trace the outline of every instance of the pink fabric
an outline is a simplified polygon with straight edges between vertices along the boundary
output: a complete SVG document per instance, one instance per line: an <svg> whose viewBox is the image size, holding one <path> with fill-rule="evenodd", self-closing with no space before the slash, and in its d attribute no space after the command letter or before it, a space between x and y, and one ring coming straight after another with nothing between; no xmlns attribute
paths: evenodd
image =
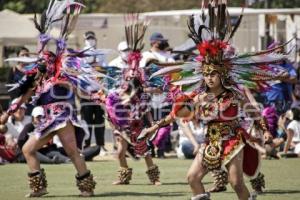
<svg viewBox="0 0 300 200"><path fill-rule="evenodd" d="M163 127L159 129L157 134L155 138L152 142L154 145L160 149L164 150L165 148L166 140L167 140L169 135L170 135L171 130L171 126L169 125L170 126Z"/></svg>

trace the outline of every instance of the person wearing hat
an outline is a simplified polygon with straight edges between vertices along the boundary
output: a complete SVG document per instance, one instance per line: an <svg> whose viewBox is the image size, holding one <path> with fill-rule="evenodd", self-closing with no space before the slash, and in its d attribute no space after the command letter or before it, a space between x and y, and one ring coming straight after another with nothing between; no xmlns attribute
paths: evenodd
<svg viewBox="0 0 300 200"><path fill-rule="evenodd" d="M150 50L143 53L142 55L142 59L140 63L140 66L143 67L147 66L151 60L155 60L161 63L166 63L175 62L174 58L173 58L167 50L168 50L169 46L168 39L164 37L161 33L157 32L156 32L152 34L149 39L150 41L150 46L151 46Z"/></svg>
<svg viewBox="0 0 300 200"><path fill-rule="evenodd" d="M105 56L101 54L100 55L98 51L97 53L97 39L95 33L92 31L86 31L84 35L84 41L85 43L84 50L86 50L86 53L94 53L98 55L96 55L87 57L84 59L86 63L90 64L95 67L102 67L107 65Z"/></svg>
<svg viewBox="0 0 300 200"><path fill-rule="evenodd" d="M168 39L164 37L160 32L155 32L149 37L151 49L147 51L142 54L142 58L140 63L140 67L145 67L151 65L151 61L155 61L161 63L174 63L175 61L174 59L167 50L169 48ZM162 93L161 90L158 90L152 94L151 103L151 110L154 120L159 120L164 117L165 117L167 113L171 110L171 106L169 102L166 101L166 93ZM156 138L152 142L154 146L152 147L157 149L156 150L157 157L164 158L164 153L166 149L166 146L170 139L170 135L172 127L169 125L161 128L158 132ZM153 150L153 156L155 153L154 148Z"/></svg>
<svg viewBox="0 0 300 200"><path fill-rule="evenodd" d="M96 104L92 101L84 99L81 99L81 113L82 119L84 119L88 125L90 134L89 139L85 140L85 144L84 148L90 147L91 143L91 137L93 133L95 136L96 141L96 145L101 149L100 153L101 155L105 155L107 151L104 146L105 144L105 136L104 138L105 131L104 114L104 110L97 104ZM87 31L84 35L85 42L85 46L84 49L87 50L86 53L96 53L98 52L97 47L97 39L95 33L92 31ZM96 68L106 66L106 60L104 55L98 55L94 56L90 56L85 58L85 62Z"/></svg>
<svg viewBox="0 0 300 200"><path fill-rule="evenodd" d="M123 69L127 67L127 62L128 54L130 51L130 50L126 41L123 41L119 43L117 48L119 55L118 57L112 60L109 64L109 66L112 66L117 67L121 69Z"/></svg>

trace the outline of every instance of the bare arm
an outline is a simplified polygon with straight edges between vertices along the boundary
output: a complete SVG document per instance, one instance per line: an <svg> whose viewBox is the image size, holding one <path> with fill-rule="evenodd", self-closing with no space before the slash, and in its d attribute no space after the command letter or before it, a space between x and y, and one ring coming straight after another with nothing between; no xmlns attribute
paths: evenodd
<svg viewBox="0 0 300 200"><path fill-rule="evenodd" d="M287 140L284 147L284 153L287 153L291 145L293 136L294 136L294 131L290 129L288 129L287 132Z"/></svg>
<svg viewBox="0 0 300 200"><path fill-rule="evenodd" d="M191 112L188 108L184 107L182 107L177 113L176 111L176 116L174 116L171 114L170 114L164 118L160 120L150 127L143 130L140 135L139 134L138 140L141 140L145 138L150 138L158 129L171 123L175 121L176 117L180 117L179 118L187 115L191 113Z"/></svg>

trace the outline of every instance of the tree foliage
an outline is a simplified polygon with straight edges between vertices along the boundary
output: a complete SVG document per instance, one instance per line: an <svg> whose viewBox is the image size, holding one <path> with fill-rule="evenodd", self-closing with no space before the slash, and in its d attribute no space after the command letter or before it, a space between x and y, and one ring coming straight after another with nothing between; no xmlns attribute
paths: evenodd
<svg viewBox="0 0 300 200"><path fill-rule="evenodd" d="M84 10L85 13L97 12L110 13L117 13L140 12L146 12L162 10L170 10L191 9L195 9L200 8L201 0L80 0L87 6ZM0 0L0 10L5 9L10 9L17 12L22 13L31 13L35 12L40 13L46 8L48 3L51 0ZM275 8L289 8L300 7L300 0L270 0L270 7ZM229 0L229 6L241 6L245 4L245 0ZM262 8L265 6L264 1L258 0L253 5L253 7L258 8Z"/></svg>

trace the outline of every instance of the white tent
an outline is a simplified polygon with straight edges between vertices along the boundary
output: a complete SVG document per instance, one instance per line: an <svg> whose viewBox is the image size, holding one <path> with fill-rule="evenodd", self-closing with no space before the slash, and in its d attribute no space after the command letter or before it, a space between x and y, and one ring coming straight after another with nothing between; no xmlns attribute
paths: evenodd
<svg viewBox="0 0 300 200"><path fill-rule="evenodd" d="M39 36L39 32L35 28L34 24L32 20L33 14L31 16L27 15L22 15L17 13L10 10L2 10L0 13L0 25L1 29L0 34L0 67L3 63L3 50L5 46L26 46L31 51L35 52L37 44L37 37ZM75 46L74 44L76 43L74 36L70 36L69 41L70 45ZM58 29L53 28L52 32L50 33L57 36L59 33Z"/></svg>
<svg viewBox="0 0 300 200"><path fill-rule="evenodd" d="M0 25L1 29L0 34L0 40L2 41L2 45L28 45L28 43L36 42L36 39L38 35L38 31L36 30L32 21L26 18L19 14L9 10L4 10L0 12Z"/></svg>

